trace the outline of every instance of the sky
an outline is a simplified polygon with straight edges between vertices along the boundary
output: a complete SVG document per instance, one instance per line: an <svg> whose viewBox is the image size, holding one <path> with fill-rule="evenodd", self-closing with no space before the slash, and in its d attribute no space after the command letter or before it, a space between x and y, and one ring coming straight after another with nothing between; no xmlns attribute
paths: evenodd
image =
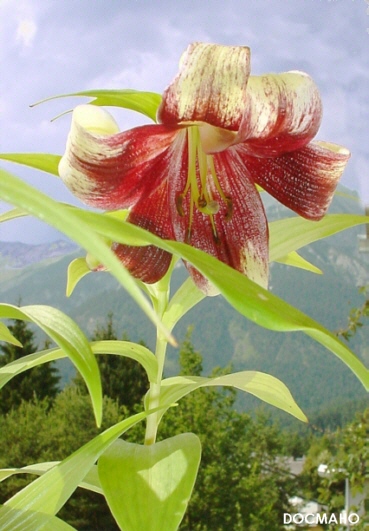
<svg viewBox="0 0 369 531"><path fill-rule="evenodd" d="M70 115L51 121L58 114L84 101L76 98L55 100L30 108L31 104L50 96L89 89L124 88L162 92L177 72L179 58L190 42L200 41L231 45L246 45L251 47L251 74L259 74L292 70L303 70L312 76L321 91L324 111L323 120L317 139L338 143L350 149L352 156L342 180L343 184L360 193L363 203L369 204L369 0L47 0L0 0L0 152L36 152L63 153L70 124ZM22 220L0 224L0 241L19 241L37 243L54 240L60 237L54 230L37 221ZM78 204L58 178L18 166L0 162L1 167L23 178L37 188L57 199ZM136 113L113 109L122 130L145 123L145 119ZM0 202L0 212L10 209L9 205Z"/></svg>

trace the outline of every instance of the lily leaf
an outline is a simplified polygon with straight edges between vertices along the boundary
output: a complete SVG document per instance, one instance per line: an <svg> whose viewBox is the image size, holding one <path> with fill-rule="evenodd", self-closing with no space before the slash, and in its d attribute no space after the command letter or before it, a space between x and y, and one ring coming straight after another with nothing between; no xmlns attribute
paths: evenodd
<svg viewBox="0 0 369 531"><path fill-rule="evenodd" d="M58 167L61 157L60 155L49 154L45 153L5 153L0 155L0 159L34 168L51 174L59 177L58 171Z"/></svg>
<svg viewBox="0 0 369 531"><path fill-rule="evenodd" d="M103 341L90 342L91 351L95 354L110 354L123 356L134 360L140 363L146 371L150 382L156 382L158 369L157 360L154 354L142 345L137 344L125 341L112 341L107 340ZM57 348L37 352L20 358L0 368L0 389L10 380L16 375L39 365L67 357L67 353L62 350Z"/></svg>
<svg viewBox="0 0 369 531"><path fill-rule="evenodd" d="M138 91L129 89L119 90L112 90L96 89L54 96L35 103L33 106L56 99L68 97L78 97L82 96L92 98L90 104L98 106L110 106L126 108L140 113L155 121L157 110L161 102L161 95L156 93L150 92Z"/></svg>
<svg viewBox="0 0 369 531"><path fill-rule="evenodd" d="M152 410L146 413L140 413L122 421L104 431L54 467L13 496L0 509L0 530L5 531L32 531L43 529L41 525L47 525L47 520L51 521L52 517L59 511L100 456L115 440L132 426L157 410Z"/></svg>
<svg viewBox="0 0 369 531"><path fill-rule="evenodd" d="M28 216L28 213L23 210L19 208L15 208L3 213L4 214L0 214L0 223L3 222L8 221L22 217Z"/></svg>
<svg viewBox="0 0 369 531"><path fill-rule="evenodd" d="M163 322L170 332L174 327L180 319L182 317L199 302L205 298L205 295L199 290L190 277L189 276L176 292L170 301L163 318Z"/></svg>
<svg viewBox="0 0 369 531"><path fill-rule="evenodd" d="M0 341L3 341L14 345L22 348L22 344L18 341L18 339L13 336L7 327L4 323L0 322Z"/></svg>
<svg viewBox="0 0 369 531"><path fill-rule="evenodd" d="M296 250L313 242L327 237L349 228L365 223L369 223L369 217L361 215L345 214L329 214L319 221L310 221L298 216L275 221L269 224L270 236L270 261L275 261L286 256L291 252Z"/></svg>
<svg viewBox="0 0 369 531"><path fill-rule="evenodd" d="M282 258L275 260L277 262L309 271L318 274L322 274L322 271L314 265L305 259L296 252L292 250L289 254Z"/></svg>
<svg viewBox="0 0 369 531"><path fill-rule="evenodd" d="M369 371L355 354L331 332L326 329L319 323L288 303L256 284L240 273L206 253L182 243L162 239L134 225L96 213L77 210L75 212L76 217L84 220L100 234L114 241L131 245L153 244L188 261L214 284L219 290L227 301L240 313L257 324L271 330L283 332L292 331L302 331L327 348L345 363L359 379L367 390L369 390ZM323 231L333 233L361 223L367 223L369 219L365 216L358 216L342 215L328 228L323 226ZM297 237L288 245L280 246L283 251L282 257L294 250L299 241ZM310 238L318 239L318 234L311 228Z"/></svg>
<svg viewBox="0 0 369 531"><path fill-rule="evenodd" d="M76 286L81 279L85 276L91 272L91 271L87 265L85 258L77 258L70 263L68 267L67 278L66 296L69 297L73 292Z"/></svg>
<svg viewBox="0 0 369 531"><path fill-rule="evenodd" d="M50 338L54 340L74 364L82 376L90 393L97 424L100 425L102 416L102 390L99 369L94 355L87 339L74 321L60 311L52 307L43 305L35 306L26 306L19 308L15 306L6 304L0 304L0 317L10 319L18 319L32 322L39 326ZM1 369L6 370L7 365Z"/></svg>
<svg viewBox="0 0 369 531"><path fill-rule="evenodd" d="M151 445L140 445L118 440L100 457L98 464L99 477L109 506L120 528L126 531L177 531L186 510L196 478L201 456L201 444L199 438L192 433L185 433Z"/></svg>
<svg viewBox="0 0 369 531"><path fill-rule="evenodd" d="M0 469L0 482L14 475L23 474L32 474L40 476L46 473L46 472L60 463L60 461L53 461L51 462L44 462L30 465L18 468L14 468ZM98 475L97 466L93 465L84 478L78 486L85 489L101 494L103 494L103 492Z"/></svg>
<svg viewBox="0 0 369 531"><path fill-rule="evenodd" d="M213 378L193 376L180 376L164 379L162 383L161 405L167 405L168 407L196 389L209 386L227 386L236 388L245 391L270 404L294 416L304 422L308 422L305 415L296 403L286 385L276 378L268 374L255 371L242 371Z"/></svg>

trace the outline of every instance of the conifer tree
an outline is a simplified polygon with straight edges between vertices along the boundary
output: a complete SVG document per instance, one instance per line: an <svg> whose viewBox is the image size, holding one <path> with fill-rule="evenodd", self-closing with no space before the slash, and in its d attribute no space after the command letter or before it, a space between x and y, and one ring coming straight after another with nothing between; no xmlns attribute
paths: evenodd
<svg viewBox="0 0 369 531"><path fill-rule="evenodd" d="M32 400L35 396L39 399L48 398L52 401L59 391L59 383L60 377L56 368L51 363L44 364L24 372L11 379L0 391L0 413L4 414L8 413L11 409L19 407L22 401L27 401ZM6 343L0 344L0 367L4 366L22 357L36 352L38 348L35 344L34 333L25 321L18 320L14 320L12 325L8 327L11 333L19 340L23 347L20 347Z"/></svg>

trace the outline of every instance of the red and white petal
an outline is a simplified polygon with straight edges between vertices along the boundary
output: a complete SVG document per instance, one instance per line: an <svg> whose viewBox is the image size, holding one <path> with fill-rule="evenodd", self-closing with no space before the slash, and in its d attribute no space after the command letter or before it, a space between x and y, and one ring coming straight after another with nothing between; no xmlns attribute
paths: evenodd
<svg viewBox="0 0 369 531"><path fill-rule="evenodd" d="M250 51L248 47L236 47L194 42L190 45L181 58L179 72L172 82L163 94L163 99L158 111L158 118L161 123L168 124L176 124L180 122L197 121L202 121L221 128L237 131L240 125L246 102L246 87L250 72Z"/></svg>
<svg viewBox="0 0 369 531"><path fill-rule="evenodd" d="M67 143L66 151L59 164L59 175L74 195L89 205L109 210L129 207L137 202L144 194L148 194L160 184L162 177L162 169L166 166L168 149L178 133L178 128L155 125L138 127L125 132L118 132L118 126L109 113L99 107L88 105L83 105L76 108L73 113L72 124Z"/></svg>
<svg viewBox="0 0 369 531"><path fill-rule="evenodd" d="M119 244L114 244L113 249L115 253L133 276L149 284L157 282L164 276L168 269L171 261L171 255L167 252L155 246L151 245L144 247L138 247ZM165 179L160 186L150 195L144 197L131 211L127 219L127 221L147 230L156 235L162 238L173 239L173 233L169 213L167 182Z"/></svg>
<svg viewBox="0 0 369 531"><path fill-rule="evenodd" d="M268 228L263 206L260 197L254 185L247 177L244 166L237 154L229 150L214 156L214 163L217 175L224 194L231 200L232 205L228 204L222 199L209 173L208 186L213 198L219 205L219 211L212 215L202 213L194 206L192 223L190 219L189 193L182 203L183 214L181 217L175 208L171 207L172 221L176 240L185 242L208 253L249 277L252 280L266 288L268 279ZM215 294L213 286L192 265L186 264L194 280L200 289L209 295ZM175 201L175 193L183 188L186 181L184 174L177 174L174 179L170 181L170 205Z"/></svg>
<svg viewBox="0 0 369 531"><path fill-rule="evenodd" d="M319 91L313 80L305 73L296 71L279 74L271 74L260 76L250 76L247 88L247 99L242 122L235 142L245 142L250 154L258 156L274 156L299 149L308 144L318 131L322 116L322 106Z"/></svg>
<svg viewBox="0 0 369 531"><path fill-rule="evenodd" d="M253 181L258 184L280 202L300 215L308 219L315 220L321 219L327 211L339 180L350 157L350 152L345 148L335 144L324 142L313 142L302 149L273 158L263 158L251 157L242 144L234 147L243 161Z"/></svg>

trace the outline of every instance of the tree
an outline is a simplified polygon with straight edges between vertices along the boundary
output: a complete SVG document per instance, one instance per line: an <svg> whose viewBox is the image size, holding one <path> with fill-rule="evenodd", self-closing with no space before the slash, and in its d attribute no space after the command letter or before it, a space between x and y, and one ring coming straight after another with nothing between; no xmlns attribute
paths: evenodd
<svg viewBox="0 0 369 531"><path fill-rule="evenodd" d="M13 409L5 416L0 416L0 468L19 467L38 462L62 460L105 429L121 420L127 414L112 400L105 396L103 404L104 413L102 427L97 429L89 395L82 395L75 386L68 386L58 395L50 409L47 399L42 400L34 399L27 402L23 401L17 410ZM103 496L83 489L78 489L58 514L67 522L81 531L119 531ZM18 475L0 483L0 505L31 481L35 479L34 475Z"/></svg>
<svg viewBox="0 0 369 531"><path fill-rule="evenodd" d="M32 399L35 395L40 399L47 398L52 401L59 391L59 383L60 377L57 370L52 363L44 364L22 373L13 378L0 392L0 413L4 414L8 412L13 408L18 408L23 400L28 401ZM22 357L36 352L38 348L34 343L34 334L25 321L18 320L14 320L12 325L8 326L10 331L19 341L24 347L20 347L5 343L0 345L0 368L5 365Z"/></svg>
<svg viewBox="0 0 369 531"><path fill-rule="evenodd" d="M147 375L142 366L134 360L128 358L115 355L104 354L97 357L102 383L103 395L118 401L119 405L124 405L131 414L134 410L136 405L142 403L142 399L149 387ZM113 315L109 314L105 325L97 326L91 341L112 340L116 340L117 336L113 324ZM87 393L87 389L79 373L75 378L74 382L82 392ZM121 340L128 341L128 337L124 334ZM145 345L141 341L140 344Z"/></svg>
<svg viewBox="0 0 369 531"><path fill-rule="evenodd" d="M351 495L355 496L359 492L366 492L366 496L369 501L369 492L363 490L368 488L369 472L369 408L362 413L357 414L353 422L331 433L327 433L322 437L316 438L310 447L304 469L303 480L304 491L306 499L316 499L328 508L327 512L338 515L344 509L345 501L345 478L349 479ZM317 469L320 464L325 464L330 472L325 478L318 477ZM359 525L355 525L355 530L367 529L368 522L364 520ZM360 507L352 507L353 511L360 510Z"/></svg>

